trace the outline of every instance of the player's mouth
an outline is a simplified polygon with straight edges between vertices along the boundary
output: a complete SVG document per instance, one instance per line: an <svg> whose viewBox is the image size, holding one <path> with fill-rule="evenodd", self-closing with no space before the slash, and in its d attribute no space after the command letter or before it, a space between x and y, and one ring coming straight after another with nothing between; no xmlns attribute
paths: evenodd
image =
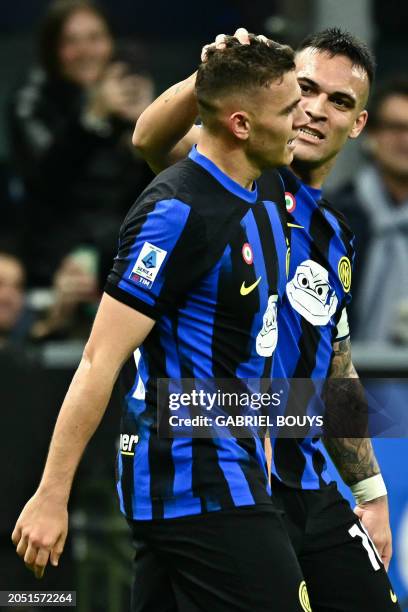
<svg viewBox="0 0 408 612"><path fill-rule="evenodd" d="M317 142L325 138L324 137L323 135L320 131L313 128L307 127L303 127L305 128L300 128L299 133L299 139L303 140L307 142Z"/></svg>

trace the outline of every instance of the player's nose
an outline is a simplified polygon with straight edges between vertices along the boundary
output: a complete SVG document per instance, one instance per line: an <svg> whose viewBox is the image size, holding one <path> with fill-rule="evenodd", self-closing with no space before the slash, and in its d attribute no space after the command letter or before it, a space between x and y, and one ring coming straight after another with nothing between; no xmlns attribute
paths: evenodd
<svg viewBox="0 0 408 612"><path fill-rule="evenodd" d="M297 130L298 130L303 127L304 127L309 123L310 119L309 117L299 103L294 116L293 128Z"/></svg>
<svg viewBox="0 0 408 612"><path fill-rule="evenodd" d="M308 121L312 120L319 121L317 120L324 121L327 119L326 100L324 94L322 94L307 98L305 102L302 105L303 109L308 116Z"/></svg>

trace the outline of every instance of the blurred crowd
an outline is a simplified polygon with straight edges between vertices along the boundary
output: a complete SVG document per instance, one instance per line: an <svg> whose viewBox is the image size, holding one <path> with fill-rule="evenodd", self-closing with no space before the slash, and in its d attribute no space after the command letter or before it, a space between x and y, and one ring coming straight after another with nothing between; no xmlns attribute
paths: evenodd
<svg viewBox="0 0 408 612"><path fill-rule="evenodd" d="M151 171L130 143L135 121L154 97L154 86L143 45L119 46L114 39L109 22L101 9L87 0L57 0L50 5L44 18L38 40L38 56L11 97L8 112L10 163L11 172L1 178L0 275L0 347L33 345L52 340L83 339L87 337L104 283L115 253L119 226L132 202L152 178ZM350 315L354 340L408 344L408 74L388 81L379 81L371 101L369 123L363 143L362 162L348 182L327 195L328 199L345 214L356 236L356 257L352 290L353 298Z"/></svg>
<svg viewBox="0 0 408 612"><path fill-rule="evenodd" d="M35 342L55 339L86 338L104 282L116 250L118 229L130 205L154 176L132 146L131 137L135 122L154 96L153 81L147 70L143 48L134 46L121 54L115 43L108 20L100 9L86 0L58 0L51 4L43 21L38 42L38 59L10 99L8 123L12 173L6 179L2 202L3 220L0 231L0 329L2 343L27 340Z"/></svg>

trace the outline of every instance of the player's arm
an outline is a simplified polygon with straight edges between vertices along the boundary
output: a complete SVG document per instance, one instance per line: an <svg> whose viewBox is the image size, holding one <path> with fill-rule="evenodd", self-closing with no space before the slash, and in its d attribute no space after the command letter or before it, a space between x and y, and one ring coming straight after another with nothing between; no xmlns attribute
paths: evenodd
<svg viewBox="0 0 408 612"><path fill-rule="evenodd" d="M354 511L367 529L381 556L385 567L388 568L392 553L392 538L389 523L388 500L378 464L370 438L365 437L351 438L326 437L324 441L325 446L345 483L350 486L357 501L357 505ZM329 378L336 379L330 387L330 391L333 396L330 401L334 406L337 402L342 404L347 403L351 406L365 405L365 394L352 361L350 337L333 343L334 354ZM336 401L336 394L340 395Z"/></svg>
<svg viewBox="0 0 408 612"><path fill-rule="evenodd" d="M154 325L153 320L108 295L104 294L88 341L79 366L74 376L60 411L52 438L44 472L37 491L24 507L11 537L19 555L38 578L42 577L48 561L53 565L58 565L58 560L63 550L68 528L67 505L75 472L85 447L99 424L106 409L115 382L123 364L134 350L141 344Z"/></svg>
<svg viewBox="0 0 408 612"><path fill-rule="evenodd" d="M133 144L156 173L185 157L193 145L198 142L200 128L194 125L198 112L195 91L196 72L183 81L172 86L154 101L141 115L137 121L132 140Z"/></svg>

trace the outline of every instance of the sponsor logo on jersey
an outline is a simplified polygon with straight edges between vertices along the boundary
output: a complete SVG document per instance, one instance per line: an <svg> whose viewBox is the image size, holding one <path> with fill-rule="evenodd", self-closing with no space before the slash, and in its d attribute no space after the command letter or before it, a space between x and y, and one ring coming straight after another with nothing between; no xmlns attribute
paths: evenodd
<svg viewBox="0 0 408 612"><path fill-rule="evenodd" d="M136 444L137 444L139 440L139 436L126 434L120 434L120 452L122 455L133 456L134 454L134 448Z"/></svg>
<svg viewBox="0 0 408 612"><path fill-rule="evenodd" d="M342 257L339 262L338 267L338 275L344 290L347 294L350 290L351 286L351 282L352 272L350 260L346 257Z"/></svg>
<svg viewBox="0 0 408 612"><path fill-rule="evenodd" d="M304 612L312 612L312 608L311 607L309 598L307 588L305 581L302 581L299 587L299 597L300 603Z"/></svg>
<svg viewBox="0 0 408 612"><path fill-rule="evenodd" d="M168 252L148 242L145 242L138 257L129 277L132 281L143 286L144 287L150 289L154 282Z"/></svg>
<svg viewBox="0 0 408 612"><path fill-rule="evenodd" d="M240 289L240 293L242 296L246 296L252 292L258 285L260 282L262 277L260 276L253 284L248 287L245 286L245 280L242 284Z"/></svg>
<svg viewBox="0 0 408 612"><path fill-rule="evenodd" d="M256 350L259 355L263 357L271 357L277 345L278 337L277 312L277 303L278 297L276 294L269 297L267 308L263 316L263 324L262 328L258 334L256 340Z"/></svg>
<svg viewBox="0 0 408 612"><path fill-rule="evenodd" d="M245 243L242 248L242 255L245 262L250 266L253 262L253 252L251 247L249 243Z"/></svg>
<svg viewBox="0 0 408 612"><path fill-rule="evenodd" d="M315 326L320 326L327 325L336 310L338 303L337 297L329 282L328 272L319 264L311 260L306 260L298 266L292 279L286 286L286 293L292 307L308 321Z"/></svg>
<svg viewBox="0 0 408 612"><path fill-rule="evenodd" d="M289 192L285 192L285 201L287 212L291 213L295 210L296 206L296 199L294 195Z"/></svg>

